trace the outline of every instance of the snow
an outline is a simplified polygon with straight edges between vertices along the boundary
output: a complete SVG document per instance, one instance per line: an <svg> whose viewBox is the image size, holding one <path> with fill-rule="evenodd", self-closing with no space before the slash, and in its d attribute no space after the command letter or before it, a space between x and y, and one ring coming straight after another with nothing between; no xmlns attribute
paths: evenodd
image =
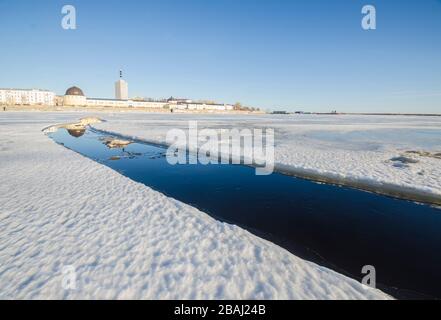
<svg viewBox="0 0 441 320"><path fill-rule="evenodd" d="M236 226L219 222L194 208L167 197L143 185L136 183L112 170L56 144L40 131L44 128L57 123L74 122L84 115L80 113L5 113L0 113L0 261L0 298L7 299L249 299L386 299L390 297L377 290L364 288L361 284L335 272L298 258L283 249ZM128 130L133 120L135 128L146 128L146 122L153 126L156 121L149 116L119 115L108 119L122 119L117 128ZM66 290L62 285L65 281L65 267L73 267L76 272L76 290ZM156 133L161 132L161 126L169 127L164 117ZM145 119L135 122L131 117Z"/></svg>
<svg viewBox="0 0 441 320"><path fill-rule="evenodd" d="M285 172L359 187L373 191L382 191L388 194L402 195L435 203L441 203L441 158L426 155L441 153L441 117L403 116L322 115L252 115L240 116L236 115L142 114L115 114L107 116L108 122L92 125L96 128L120 134L131 138L165 144L167 131L174 128L187 129L189 120L197 120L199 128L221 129L238 128L271 128L275 130L275 155L276 169ZM404 157L412 159L406 163L394 160ZM420 153L408 153L415 150Z"/></svg>

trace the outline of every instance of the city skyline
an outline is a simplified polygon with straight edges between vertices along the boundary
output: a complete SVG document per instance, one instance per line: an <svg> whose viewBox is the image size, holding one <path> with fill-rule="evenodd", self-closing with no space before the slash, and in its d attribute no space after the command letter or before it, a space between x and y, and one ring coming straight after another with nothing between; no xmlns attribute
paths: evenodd
<svg viewBox="0 0 441 320"><path fill-rule="evenodd" d="M231 1L223 0L218 2L188 1L182 3L175 1L148 2L130 1L108 1L105 6L99 2L70 1L77 11L77 30L62 30L61 25L63 1L36 3L29 1L5 1L0 4L0 36L7 45L0 55L2 73L0 87L39 88L52 90L61 95L68 86L76 85L85 89L88 96L113 97L117 70L122 68L131 87L131 97L140 96L155 98L178 96L234 103L238 101L245 105L275 110L326 112L333 110L344 112L427 113L441 113L441 1L429 0L424 3L416 1L332 1L298 2L275 1L269 2ZM363 17L360 9L368 3L377 8L377 30L362 30L360 23Z"/></svg>

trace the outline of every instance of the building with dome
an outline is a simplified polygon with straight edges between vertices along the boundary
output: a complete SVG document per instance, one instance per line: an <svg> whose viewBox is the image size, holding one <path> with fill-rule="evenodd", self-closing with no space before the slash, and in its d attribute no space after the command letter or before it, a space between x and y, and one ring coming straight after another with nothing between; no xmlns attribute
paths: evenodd
<svg viewBox="0 0 441 320"><path fill-rule="evenodd" d="M199 102L188 99L181 99L171 98L167 100L153 101L155 100L147 100L140 98L128 99L128 84L122 78L122 71L120 71L120 78L115 84L115 99L93 98L88 98L80 87L74 86L67 89L64 95L60 96L56 96L54 92L45 90L29 89L0 89L0 105L12 106L21 105L25 106L29 105L79 107L102 108L140 108L161 109L166 108L172 111L206 111L210 112L217 111L231 111L235 109L232 105L224 104L219 104L212 102Z"/></svg>
<svg viewBox="0 0 441 320"><path fill-rule="evenodd" d="M128 84L123 79L122 71L120 69L120 79L115 84L115 99L91 98L87 98L82 90L78 87L74 86L68 89L64 97L60 97L61 103L57 103L57 105L84 107L104 107L127 108L142 108L161 109L167 106L169 109L178 111L182 110L201 111L230 111L234 110L234 106L227 104L217 104L213 102L195 102L189 99L179 99L171 98L166 101L148 101L128 98Z"/></svg>
<svg viewBox="0 0 441 320"><path fill-rule="evenodd" d="M126 99L115 99L93 98L87 98L82 90L78 86L73 86L66 90L66 92L64 96L58 98L57 105L80 107L100 107L135 108L164 108L167 104L167 102L143 101L134 100Z"/></svg>
<svg viewBox="0 0 441 320"><path fill-rule="evenodd" d="M63 99L63 105L68 106L87 106L87 99L83 92L79 87L73 86L66 90L66 92Z"/></svg>

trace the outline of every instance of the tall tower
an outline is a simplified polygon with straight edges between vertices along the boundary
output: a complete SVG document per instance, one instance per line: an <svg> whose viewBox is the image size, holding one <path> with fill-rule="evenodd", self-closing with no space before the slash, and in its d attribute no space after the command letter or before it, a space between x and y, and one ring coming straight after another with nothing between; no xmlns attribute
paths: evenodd
<svg viewBox="0 0 441 320"><path fill-rule="evenodd" d="M122 71L121 69L120 72L120 78L115 84L115 98L118 100L128 100L128 83L121 78L123 78Z"/></svg>

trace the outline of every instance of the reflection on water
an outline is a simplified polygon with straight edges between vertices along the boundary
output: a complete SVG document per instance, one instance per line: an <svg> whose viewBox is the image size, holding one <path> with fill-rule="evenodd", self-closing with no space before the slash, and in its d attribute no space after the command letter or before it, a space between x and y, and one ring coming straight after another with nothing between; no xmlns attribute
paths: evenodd
<svg viewBox="0 0 441 320"><path fill-rule="evenodd" d="M271 241L299 256L360 280L362 267L369 264L376 268L378 286L395 297L422 297L417 292L441 298L441 275L439 271L441 264L441 211L436 208L347 188L324 184L320 184L275 173L269 176L256 176L254 168L238 165L182 165L172 166L167 163L164 148L149 144L133 143L121 149L110 149L101 142L107 135L88 130L79 138L72 137L63 130L59 130L50 136L56 141L123 174L133 180L144 184L166 195L198 208L219 220L238 225L261 237Z"/></svg>
<svg viewBox="0 0 441 320"><path fill-rule="evenodd" d="M86 130L84 129L67 129L67 132L73 137L78 138L84 135Z"/></svg>

